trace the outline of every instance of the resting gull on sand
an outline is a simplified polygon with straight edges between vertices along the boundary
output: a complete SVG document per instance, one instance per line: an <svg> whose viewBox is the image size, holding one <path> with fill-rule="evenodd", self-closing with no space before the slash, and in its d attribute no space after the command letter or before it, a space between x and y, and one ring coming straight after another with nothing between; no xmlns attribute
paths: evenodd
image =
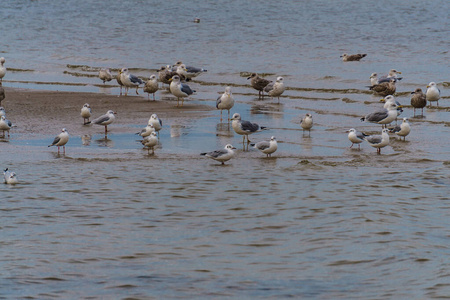
<svg viewBox="0 0 450 300"><path fill-rule="evenodd" d="M176 97L177 97L177 108L179 105L179 101L181 97L182 103L181 101L181 106L183 106L185 96L186 97L188 97L197 91L191 89L187 84L183 83L181 83L180 75L176 75L171 78L170 88L170 92Z"/></svg>
<svg viewBox="0 0 450 300"><path fill-rule="evenodd" d="M128 68L122 68L120 72L120 79L122 83L125 87L125 96L127 96L128 90L131 87L136 87L136 94L140 94L138 92L139 85L144 83L141 79L134 75L129 73L129 72Z"/></svg>
<svg viewBox="0 0 450 300"><path fill-rule="evenodd" d="M81 110L80 114L84 121L84 125L89 124L89 119L91 116L91 109L89 104L87 103L85 103L81 109Z"/></svg>
<svg viewBox="0 0 450 300"><path fill-rule="evenodd" d="M159 87L158 88L158 83L156 75L152 74L147 82L146 82L144 87L143 90L146 93L148 93L148 101L151 93L153 96L153 101L155 101L155 94Z"/></svg>

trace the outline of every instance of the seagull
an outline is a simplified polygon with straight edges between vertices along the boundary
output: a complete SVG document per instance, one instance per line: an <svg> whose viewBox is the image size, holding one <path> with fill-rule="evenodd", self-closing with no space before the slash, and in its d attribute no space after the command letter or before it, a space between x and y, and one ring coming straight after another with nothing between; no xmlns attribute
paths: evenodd
<svg viewBox="0 0 450 300"><path fill-rule="evenodd" d="M164 84L169 84L169 86L171 82L171 78L177 74L173 69L171 65L167 65L167 66L164 67L164 66L159 69L158 72L159 81L163 83Z"/></svg>
<svg viewBox="0 0 450 300"><path fill-rule="evenodd" d="M63 151L65 154L65 144L68 142L69 138L69 134L66 129L67 128L63 128L61 133L57 136L56 136L51 145L48 145L48 147L55 146L59 147L58 148L58 153L59 155L61 145L63 147Z"/></svg>
<svg viewBox="0 0 450 300"><path fill-rule="evenodd" d="M117 75L116 76L116 80L120 87L120 96L122 96L122 90L123 84L121 78L121 70L119 70Z"/></svg>
<svg viewBox="0 0 450 300"><path fill-rule="evenodd" d="M423 115L423 109L426 105L427 101L426 95L423 93L421 88L417 88L414 92L410 93L412 94L411 98L411 102L410 102L414 109L414 116L415 114L415 110L416 108L420 108L422 111L422 117Z"/></svg>
<svg viewBox="0 0 450 300"><path fill-rule="evenodd" d="M310 137L310 129L312 128L313 124L313 119L311 114L309 113L307 113L301 120L301 126L303 129L303 134L305 130L308 130Z"/></svg>
<svg viewBox="0 0 450 300"><path fill-rule="evenodd" d="M154 128L155 131L158 132L158 136L159 134L159 132L162 128L162 120L158 118L157 114L152 114L148 122L149 126L151 124Z"/></svg>
<svg viewBox="0 0 450 300"><path fill-rule="evenodd" d="M143 137L147 137L148 136L153 132L155 132L155 129L152 124L149 123L146 127L145 127L139 132L135 134L137 134Z"/></svg>
<svg viewBox="0 0 450 300"><path fill-rule="evenodd" d="M136 87L136 94L140 94L138 92L139 85L144 83L141 79L136 76L132 74L129 74L129 72L128 68L122 68L120 72L120 79L122 83L125 87L125 96L127 96L128 90L131 87Z"/></svg>
<svg viewBox="0 0 450 300"><path fill-rule="evenodd" d="M268 95L272 97L272 100L274 97L278 97L278 103L280 99L279 98L281 94L285 91L285 87L283 81L284 80L282 76L278 77L277 78L275 82L271 82L264 88L264 92L268 93Z"/></svg>
<svg viewBox="0 0 450 300"><path fill-rule="evenodd" d="M81 113L80 114L82 118L83 116L84 121L84 125L89 124L89 119L91 116L91 109L89 104L87 103L85 103L81 109Z"/></svg>
<svg viewBox="0 0 450 300"><path fill-rule="evenodd" d="M394 78L395 82L402 79L402 77L398 77L398 74L402 74L401 72L396 70L397 69L391 69L388 74L387 76L381 76L378 81L378 83L386 82L390 82L390 79Z"/></svg>
<svg viewBox="0 0 450 300"><path fill-rule="evenodd" d="M349 131L348 138L352 143L352 144L350 147L351 149L354 144L358 144L358 149L360 149L360 143L361 143L365 140L363 139L369 135L363 134L365 133L360 132L353 128L352 128L347 131L348 133Z"/></svg>
<svg viewBox="0 0 450 300"><path fill-rule="evenodd" d="M406 140L406 136L410 133L411 129L410 125L408 121L408 118L404 117L403 120L402 124L398 125L391 129L390 130L391 133L395 133L399 136L404 138L404 140Z"/></svg>
<svg viewBox="0 0 450 300"><path fill-rule="evenodd" d="M0 130L3 131L3 139L5 136L5 131L7 131L8 135L9 138L10 136L10 130L12 126L12 125L11 121L7 120L4 114L0 118Z"/></svg>
<svg viewBox="0 0 450 300"><path fill-rule="evenodd" d="M363 58L367 56L367 54L357 54L349 55L346 53L344 53L344 54L340 56L344 62L349 61L359 61Z"/></svg>
<svg viewBox="0 0 450 300"><path fill-rule="evenodd" d="M148 153L149 155L150 153L150 149L152 150L152 154L154 154L154 148L158 143L158 139L155 132L152 132L149 136L145 137L141 142L144 146L144 148L147 147Z"/></svg>
<svg viewBox="0 0 450 300"><path fill-rule="evenodd" d="M17 184L18 182L18 180L15 172L9 172L7 167L4 171L4 183L7 184Z"/></svg>
<svg viewBox="0 0 450 300"><path fill-rule="evenodd" d="M380 100L380 102L384 102L385 103L383 107L387 110L391 103L395 103L397 106L397 116L399 116L403 111L402 107L403 107L399 102L395 100L394 96L390 95L389 95Z"/></svg>
<svg viewBox="0 0 450 300"><path fill-rule="evenodd" d="M187 84L183 83L181 83L180 76L176 75L171 78L170 88L170 92L176 97L177 97L177 108L179 105L179 101L181 97L182 101L181 106L183 106L184 98L184 97L188 97L197 91L191 89Z"/></svg>
<svg viewBox="0 0 450 300"><path fill-rule="evenodd" d="M93 124L101 125L105 126L105 135L107 135L107 126L115 121L115 114L118 114L112 110L108 110L107 113L97 118L92 121ZM90 122L86 123L89 124Z"/></svg>
<svg viewBox="0 0 450 300"><path fill-rule="evenodd" d="M251 86L255 89L259 91L259 98L263 97L264 96L263 93L264 88L270 83L270 81L260 77L255 73L252 73L246 80L251 79Z"/></svg>
<svg viewBox="0 0 450 300"><path fill-rule="evenodd" d="M187 66L182 63L182 61L178 61L174 66L176 67L182 66L183 64L184 68L184 72L182 71L181 71L183 76L185 76L188 81L189 78L189 80L205 72L207 72L207 70L203 68L200 68L191 66ZM178 68L177 68L177 72L178 70Z"/></svg>
<svg viewBox="0 0 450 300"><path fill-rule="evenodd" d="M149 95L152 94L153 94L153 101L155 101L155 92L158 91L158 84L156 75L151 75L148 81L146 82L144 87L143 90L146 93L148 93L148 101L149 99Z"/></svg>
<svg viewBox="0 0 450 300"><path fill-rule="evenodd" d="M372 113L366 115L366 116L361 118L361 121L366 121L383 125L388 124L395 120L397 117L397 108L398 106L394 103L390 103L388 107L389 108L384 108L376 111Z"/></svg>
<svg viewBox="0 0 450 300"><path fill-rule="evenodd" d="M275 137L276 136L272 136L270 140L271 141L262 141L255 144L252 144L250 145L259 150L263 153L267 155L267 157L270 157L272 153L274 153L277 149L277 141Z"/></svg>
<svg viewBox="0 0 450 300"><path fill-rule="evenodd" d="M222 122L222 112L224 109L228 110L228 121L230 118L230 110L234 105L234 99L231 90L231 86L226 86L225 91L222 95L217 98L216 103L216 109L220 109L221 115L220 119Z"/></svg>
<svg viewBox="0 0 450 300"><path fill-rule="evenodd" d="M372 73L370 77L369 77L371 82L371 86L373 86L379 84L378 77L377 78L377 73Z"/></svg>
<svg viewBox="0 0 450 300"><path fill-rule="evenodd" d="M397 81L393 78L391 78L390 77L389 82L384 82L370 86L369 89L382 96L392 95L394 94L396 90L395 81Z"/></svg>
<svg viewBox="0 0 450 300"><path fill-rule="evenodd" d="M4 57L0 57L0 82L2 81L4 76L5 76L7 70L5 66L4 67L5 59Z"/></svg>
<svg viewBox="0 0 450 300"><path fill-rule="evenodd" d="M430 102L430 108L431 106L431 102L437 101L437 106L439 106L438 102L440 98L440 91L437 86L435 82L430 82L427 87L426 96L426 100Z"/></svg>
<svg viewBox="0 0 450 300"><path fill-rule="evenodd" d="M237 149L230 144L227 144L224 149L217 150L210 152L201 153L200 155L202 155L220 162L224 165L226 161L230 160L234 155L235 154L233 150Z"/></svg>
<svg viewBox="0 0 450 300"><path fill-rule="evenodd" d="M381 135L371 135L364 138L372 147L377 148L377 153L380 154L381 154L381 149L389 144L389 138L388 131L390 131L386 128L385 127L382 131Z"/></svg>
<svg viewBox="0 0 450 300"><path fill-rule="evenodd" d="M5 107L0 107L0 118L2 116L6 116L6 112L4 108Z"/></svg>
<svg viewBox="0 0 450 300"><path fill-rule="evenodd" d="M112 75L110 69L111 68L102 68L99 72L98 76L103 82L104 85L107 80L108 82L112 80Z"/></svg>
<svg viewBox="0 0 450 300"><path fill-rule="evenodd" d="M255 132L265 129L267 127L260 127L258 124L249 122L250 121L241 120L241 117L239 113L235 113L231 119L232 121L232 127L237 134L242 135L243 135L243 143L245 143L245 138L247 137L247 144L251 143L250 142L248 138L248 134L249 135Z"/></svg>
<svg viewBox="0 0 450 300"><path fill-rule="evenodd" d="M1 106L1 102L5 99L5 91L3 87L2 88L2 83L0 80L0 104Z"/></svg>

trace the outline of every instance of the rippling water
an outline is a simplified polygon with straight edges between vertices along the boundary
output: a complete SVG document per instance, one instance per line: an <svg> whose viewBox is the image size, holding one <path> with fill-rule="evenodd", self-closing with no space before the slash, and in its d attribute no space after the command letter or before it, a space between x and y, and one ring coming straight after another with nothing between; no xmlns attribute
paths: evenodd
<svg viewBox="0 0 450 300"><path fill-rule="evenodd" d="M242 152L241 137L233 135L227 124L219 123L216 110L201 118L181 122L175 118L166 118L157 155L148 157L132 135L113 132L107 142L99 135L92 136L90 145L84 147L80 136L72 136L65 157L43 149L53 137L45 134L32 137L12 132L10 141L0 143L2 164L19 173L20 185L1 187L0 296L6 298L176 298L375 298L437 298L450 296L449 273L449 158L448 75L450 56L448 1L377 2L362 5L360 1L305 1L297 2L249 1L205 2L115 1L102 1L7 1L0 11L1 53L7 60L8 72L3 85L9 87L119 94L114 82L103 88L96 74L99 67L131 67L135 74L148 77L159 67L180 60L210 70L190 84L198 91L191 102L214 106L218 93L231 83L237 104L232 111L271 129L250 137L255 141L275 135L279 141L279 149L270 160L255 151ZM436 81L443 95L440 109L425 109L426 118L410 118L413 130L404 143L394 137L380 156L365 143L360 151L350 149L345 130L353 127L376 133L380 127L358 121L360 116L379 107L379 98L367 92L371 72L386 73L391 67L402 71L404 79L397 86L397 99L408 106L410 91ZM289 88L279 104L269 99L260 102L246 80L247 72L265 73L270 80L281 74ZM239 147L236 158L223 167L198 155L202 151L213 150L230 142ZM298 128L301 114L312 112L315 124L309 138ZM342 63L338 57L343 53L369 53L360 63ZM143 124L126 124L132 133ZM412 109L407 106L402 116L412 117ZM158 98L170 97L166 92L158 92Z"/></svg>

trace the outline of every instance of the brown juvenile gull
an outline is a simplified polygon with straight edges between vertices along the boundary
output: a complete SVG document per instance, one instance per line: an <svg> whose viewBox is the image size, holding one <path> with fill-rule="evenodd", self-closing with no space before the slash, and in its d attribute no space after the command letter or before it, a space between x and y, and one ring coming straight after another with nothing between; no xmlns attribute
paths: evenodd
<svg viewBox="0 0 450 300"><path fill-rule="evenodd" d="M178 67L183 66L184 66L184 70L177 74L183 75L186 79L187 81L207 71L206 69L192 66L187 66L180 61L178 61L174 66L178 71Z"/></svg>
<svg viewBox="0 0 450 300"><path fill-rule="evenodd" d="M246 80L251 79L251 86L255 89L259 91L259 98L263 97L264 94L263 93L264 88L270 83L270 81L262 78L257 75L256 73L252 73Z"/></svg>
<svg viewBox="0 0 450 300"><path fill-rule="evenodd" d="M273 98L276 97L278 97L278 103L280 99L279 96L285 91L285 87L283 81L284 80L282 76L278 77L277 78L275 82L271 82L264 88L264 92L269 93L267 94Z"/></svg>
<svg viewBox="0 0 450 300"><path fill-rule="evenodd" d="M373 91L377 94L383 96L392 95L395 93L396 89L395 81L397 81L393 78L391 78L389 82L385 82L374 85L368 88Z"/></svg>
<svg viewBox="0 0 450 300"><path fill-rule="evenodd" d="M153 94L153 101L155 101L155 92L158 91L158 84L156 75L151 75L148 81L146 82L144 87L143 90L146 93L148 93L148 101L149 99L149 95L152 94Z"/></svg>
<svg viewBox="0 0 450 300"><path fill-rule="evenodd" d="M430 82L427 87L426 96L427 101L430 102L430 108L431 106L431 102L437 101L437 106L439 106L438 102L440 98L440 91L437 87L436 83L434 82Z"/></svg>
<svg viewBox="0 0 450 300"><path fill-rule="evenodd" d="M410 93L412 94L411 98L411 102L410 102L414 109L414 111L413 113L415 117L415 110L416 108L420 108L422 112L421 116L422 115L423 117L423 109L426 105L427 102L426 95L423 93L421 88L417 88L414 92Z"/></svg>
<svg viewBox="0 0 450 300"><path fill-rule="evenodd" d="M112 80L112 76L111 72L109 68L102 68L99 72L99 77L103 82L104 85L107 80L108 82Z"/></svg>
<svg viewBox="0 0 450 300"><path fill-rule="evenodd" d="M346 53L344 53L344 54L340 56L344 62L349 61L359 61L366 56L368 55L366 54L357 54L349 55Z"/></svg>

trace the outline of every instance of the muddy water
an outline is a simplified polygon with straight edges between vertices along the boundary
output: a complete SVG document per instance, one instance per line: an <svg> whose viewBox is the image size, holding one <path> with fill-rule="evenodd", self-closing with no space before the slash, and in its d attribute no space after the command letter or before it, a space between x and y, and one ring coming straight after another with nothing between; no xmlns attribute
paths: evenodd
<svg viewBox="0 0 450 300"><path fill-rule="evenodd" d="M79 14L63 4L51 5L53 26L40 22L37 13L47 13L49 6L45 1L9 3L3 12L30 14L25 17L28 30L20 40L13 39L15 26L5 32L8 44L1 53L16 70L8 73L3 86L9 87L96 92L118 95L118 87L111 83L102 88L94 75L99 67L136 66L135 73L146 77L161 65L180 59L206 66L209 71L190 84L199 92L185 103L213 105L226 84L232 84L236 102L233 111L270 129L250 136L254 142L276 136L280 148L269 160L255 150L243 151L242 138L234 133L227 123L220 122L218 111L202 112L192 118L166 117L155 156L149 156L133 134L146 124L134 122L113 126L106 140L100 128L87 128L72 136L64 155L56 155L56 149L46 147L54 136L44 133L29 135L19 129L0 143L1 163L19 174L20 185L0 187L1 259L0 295L7 298L180 298L383 298L437 298L450 295L448 257L450 172L449 168L448 65L448 40L441 36L448 23L442 8L449 4L438 1L433 8L412 0L408 5L381 1L377 9L362 7L351 1L333 9L322 2L283 5L284 18L267 13L273 9L260 9L257 18L246 2L232 1L224 7L193 1L202 20L198 25L190 21L195 17L182 9L183 22L156 21L126 1L112 4L109 11L94 10L87 2L79 1ZM379 97L366 92L371 72L385 73L391 68L402 70L404 78L398 85L396 99L407 106L401 117L409 117L413 132L403 142L392 134L390 145L379 154L365 142L361 150L351 149L345 131L353 127L369 133L380 133L381 126L361 122L358 118L380 107ZM278 103L273 99L259 100L245 78L248 71L264 72L270 80L281 74L289 88ZM439 108L425 108L425 118L413 117L408 94L417 87L424 89L429 81L437 81L443 96ZM223 166L198 154L222 147L229 142L237 147L236 157ZM337 56L354 50L370 52L362 62L343 64ZM300 131L299 118L307 112L313 113L314 125L310 136ZM397 29L388 32L389 42L372 25L383 21ZM183 3L178 8L166 4L152 7L157 14L188 7ZM174 46L187 32L193 35L182 50ZM146 27L158 28L146 41L140 34ZM70 27L66 17L83 19L80 26ZM43 48L40 31L55 41ZM162 90L156 96L163 101L175 100ZM416 43L412 36L422 39L431 36L430 44ZM229 10L237 5L244 6L235 17ZM156 41L174 51L154 49ZM127 27L131 19L144 26ZM20 122L20 112L14 111L15 118ZM211 50L204 54L205 43ZM102 25L105 19L116 21ZM99 51L105 43L108 51ZM242 20L241 25L228 20ZM356 36L348 28L358 31Z"/></svg>

